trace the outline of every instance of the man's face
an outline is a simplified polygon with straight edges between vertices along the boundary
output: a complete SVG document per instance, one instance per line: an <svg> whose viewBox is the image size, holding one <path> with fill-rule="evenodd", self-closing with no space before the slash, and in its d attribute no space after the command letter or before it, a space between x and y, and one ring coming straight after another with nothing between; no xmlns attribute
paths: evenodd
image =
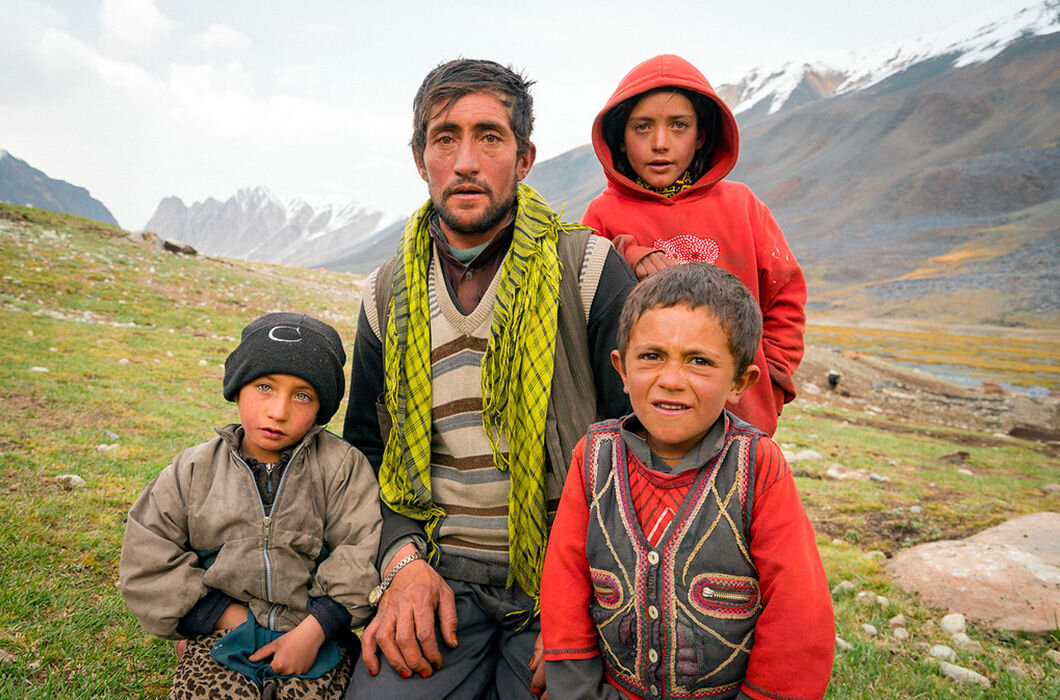
<svg viewBox="0 0 1060 700"><path fill-rule="evenodd" d="M500 99L491 93L471 93L460 98L447 108L441 105L432 113L426 129L426 143L422 157L414 157L421 176L428 184L430 196L440 216L443 232L451 246L462 249L471 248L491 239L507 222L516 198L516 186L529 172L537 153L532 145L520 156L515 134L512 129L508 109Z"/></svg>

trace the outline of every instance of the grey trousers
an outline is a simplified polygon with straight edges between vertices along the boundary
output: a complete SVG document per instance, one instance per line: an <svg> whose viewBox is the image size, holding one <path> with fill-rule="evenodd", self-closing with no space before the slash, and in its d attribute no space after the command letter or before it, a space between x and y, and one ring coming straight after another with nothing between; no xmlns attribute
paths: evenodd
<svg viewBox="0 0 1060 700"><path fill-rule="evenodd" d="M382 700L392 698L403 700L440 700L444 698L475 700L536 699L530 689L532 675L529 666L540 627L539 617L520 630L523 616L506 618L507 613L526 608L532 602L517 586L510 589L473 584L447 579L454 592L458 618L457 647L453 650L442 642L440 632L435 628L443 661L442 667L426 679L417 675L403 680L380 653L380 672L374 678L369 674L363 660L359 658L345 700Z"/></svg>

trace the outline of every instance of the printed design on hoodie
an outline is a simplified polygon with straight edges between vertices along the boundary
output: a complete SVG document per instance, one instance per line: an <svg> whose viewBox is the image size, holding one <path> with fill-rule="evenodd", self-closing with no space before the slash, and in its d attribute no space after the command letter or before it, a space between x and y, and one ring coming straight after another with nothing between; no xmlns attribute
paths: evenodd
<svg viewBox="0 0 1060 700"><path fill-rule="evenodd" d="M697 236L692 234L684 234L664 239L658 238L653 243L654 247L662 250L670 257L682 263L691 262L706 262L715 265L720 255L720 248L716 241L710 238Z"/></svg>

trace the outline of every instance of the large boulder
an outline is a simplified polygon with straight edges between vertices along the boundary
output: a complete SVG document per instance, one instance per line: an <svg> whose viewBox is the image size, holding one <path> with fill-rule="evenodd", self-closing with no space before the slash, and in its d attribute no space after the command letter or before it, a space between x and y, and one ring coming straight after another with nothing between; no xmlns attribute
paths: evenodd
<svg viewBox="0 0 1060 700"><path fill-rule="evenodd" d="M888 573L898 585L907 590L919 593L924 602L935 607L957 612L993 628L1042 632L1056 630L1060 616L1060 513L1047 512L1029 515L1011 520L961 541L940 541L919 545L896 555L886 566Z"/></svg>

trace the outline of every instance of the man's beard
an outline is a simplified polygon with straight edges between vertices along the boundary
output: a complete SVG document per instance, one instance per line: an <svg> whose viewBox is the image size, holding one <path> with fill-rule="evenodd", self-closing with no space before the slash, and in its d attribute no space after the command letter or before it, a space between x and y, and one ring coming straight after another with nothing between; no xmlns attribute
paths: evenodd
<svg viewBox="0 0 1060 700"><path fill-rule="evenodd" d="M516 196L514 188L510 197L505 201L495 201L493 189L484 183L473 180L474 185L482 189L490 200L490 204L477 219L469 222L459 218L443 203L440 207L436 201L435 206L441 220L447 227L451 231L458 234L471 236L485 233L504 222L509 215L516 201ZM443 202L447 202L452 190L461 183L457 183L443 193Z"/></svg>

